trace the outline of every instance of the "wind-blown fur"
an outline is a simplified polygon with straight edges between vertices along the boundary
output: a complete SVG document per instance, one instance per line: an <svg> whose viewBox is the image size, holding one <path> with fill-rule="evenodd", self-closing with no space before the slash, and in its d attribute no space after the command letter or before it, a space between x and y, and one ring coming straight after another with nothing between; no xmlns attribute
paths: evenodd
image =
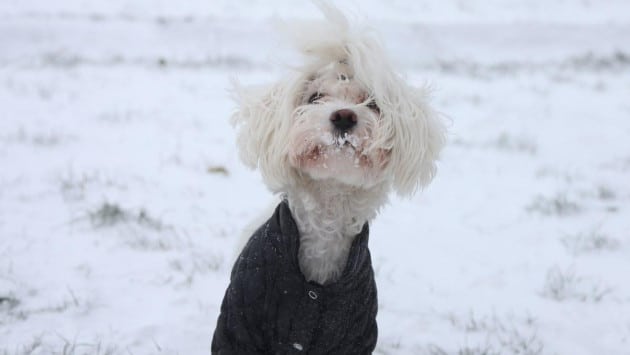
<svg viewBox="0 0 630 355"><path fill-rule="evenodd" d="M445 141L445 132L441 118L427 103L427 90L410 87L390 63L371 29L366 26L352 26L340 11L326 3L317 3L327 21L288 25L286 31L295 46L304 56L304 63L274 84L265 87L247 88L236 85L234 91L239 105L231 120L239 127L238 144L241 158L249 167L259 169L266 184L272 192L281 193L287 200L300 231L300 266L307 279L324 284L335 280L343 270L352 240L366 221L371 221L385 203L392 189L402 196L409 196L432 181L436 170L435 162ZM356 113L356 128L341 134L331 125L332 115L343 108Z"/></svg>

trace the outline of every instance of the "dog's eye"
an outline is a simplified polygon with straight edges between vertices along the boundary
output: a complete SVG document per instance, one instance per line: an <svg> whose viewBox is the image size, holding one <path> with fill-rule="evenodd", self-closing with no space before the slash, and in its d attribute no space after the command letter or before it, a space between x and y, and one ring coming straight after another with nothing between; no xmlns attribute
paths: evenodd
<svg viewBox="0 0 630 355"><path fill-rule="evenodd" d="M380 113L380 108L376 103L374 100L370 100L366 106L376 113Z"/></svg>
<svg viewBox="0 0 630 355"><path fill-rule="evenodd" d="M310 104L312 104L319 100L323 98L324 96L323 94L319 92L315 92L309 97L308 102Z"/></svg>

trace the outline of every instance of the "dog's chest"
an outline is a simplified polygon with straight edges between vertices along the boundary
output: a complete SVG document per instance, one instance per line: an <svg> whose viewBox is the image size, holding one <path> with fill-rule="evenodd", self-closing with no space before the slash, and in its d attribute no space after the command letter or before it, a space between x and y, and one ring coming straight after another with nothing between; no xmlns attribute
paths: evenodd
<svg viewBox="0 0 630 355"><path fill-rule="evenodd" d="M303 232L300 238L300 245L298 257L301 270L307 280L323 284L337 280L342 273L347 261L353 237L345 236L342 233L334 231L327 233L320 231Z"/></svg>

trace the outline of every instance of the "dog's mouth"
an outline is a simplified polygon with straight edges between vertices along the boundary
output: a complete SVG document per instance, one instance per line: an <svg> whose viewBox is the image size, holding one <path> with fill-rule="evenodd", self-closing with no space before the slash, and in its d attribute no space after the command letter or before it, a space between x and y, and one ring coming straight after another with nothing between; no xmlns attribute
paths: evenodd
<svg viewBox="0 0 630 355"><path fill-rule="evenodd" d="M371 181L377 181L388 161L389 153L382 149L369 149L368 143L372 141L370 136L363 138L360 134L338 134L334 132L327 132L323 134L318 134L306 137L300 149L294 151L289 155L290 163L294 168L316 180L321 179L333 179L349 185L363 185Z"/></svg>
<svg viewBox="0 0 630 355"><path fill-rule="evenodd" d="M342 134L336 134L333 139L333 144L335 147L342 148L347 147L352 149L356 151L360 146L360 139L355 135L350 135L349 136L347 132Z"/></svg>
<svg viewBox="0 0 630 355"><path fill-rule="evenodd" d="M297 161L297 165L298 169L307 171L311 174L315 173L315 176L325 176L333 178L345 179L355 171L362 174L375 168L379 163L374 161L374 157L364 154L358 147L354 147L350 142L344 142L339 145L324 146L326 145L315 145L306 153L300 156ZM341 174L344 176L338 176L335 174Z"/></svg>
<svg viewBox="0 0 630 355"><path fill-rule="evenodd" d="M367 136L361 137L355 134L348 134L348 132L338 133L329 133L321 137L320 145L320 149L323 147L335 152L339 152L343 150L349 150L362 154L364 143L371 138Z"/></svg>
<svg viewBox="0 0 630 355"><path fill-rule="evenodd" d="M313 164L321 166L323 168L329 168L329 163L337 164L342 163L348 166L353 166L356 168L362 168L370 166L370 158L364 154L361 146L353 142L342 137L338 137L332 144L318 144L314 145L303 154L301 156L301 166L312 166Z"/></svg>
<svg viewBox="0 0 630 355"><path fill-rule="evenodd" d="M366 150L366 146L372 139L368 132L348 132L326 131L304 137L300 148L290 155L290 161L293 166L299 170L305 171L312 175L334 177L338 174L346 175L355 173L364 174L380 165L378 160L379 156L374 154L374 152Z"/></svg>
<svg viewBox="0 0 630 355"><path fill-rule="evenodd" d="M353 156L357 153L356 148L349 143L344 143L340 145L334 145L330 146L326 145L315 145L308 151L303 156L304 160L313 162L321 159L325 160L332 156L340 155Z"/></svg>
<svg viewBox="0 0 630 355"><path fill-rule="evenodd" d="M319 138L318 143L313 146L309 154L309 155L318 156L324 155L324 157L341 154L350 156L351 155L362 155L362 140L355 135L351 135L346 132L344 133L328 133Z"/></svg>

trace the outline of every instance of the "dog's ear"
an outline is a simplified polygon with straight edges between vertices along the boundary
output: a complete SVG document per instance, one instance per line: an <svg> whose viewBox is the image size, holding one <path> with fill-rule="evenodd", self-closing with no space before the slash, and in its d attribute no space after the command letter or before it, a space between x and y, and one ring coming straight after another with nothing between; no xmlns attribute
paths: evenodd
<svg viewBox="0 0 630 355"><path fill-rule="evenodd" d="M399 116L392 119L393 129L393 142L391 151L390 162L393 178L393 187L400 196L411 196L418 188L422 188L430 183L436 172L436 161L446 141L446 132L442 117L428 105L428 89L410 88L409 96L404 100L399 101L397 109Z"/></svg>
<svg viewBox="0 0 630 355"><path fill-rule="evenodd" d="M290 172L286 163L287 135L290 122L286 118L290 116L292 101L287 95L286 86L280 83L267 86L244 87L234 81L232 92L238 108L231 117L232 124L238 128L237 143L241 160L249 167L253 169L259 169L264 181L273 192L279 190L287 180Z"/></svg>

